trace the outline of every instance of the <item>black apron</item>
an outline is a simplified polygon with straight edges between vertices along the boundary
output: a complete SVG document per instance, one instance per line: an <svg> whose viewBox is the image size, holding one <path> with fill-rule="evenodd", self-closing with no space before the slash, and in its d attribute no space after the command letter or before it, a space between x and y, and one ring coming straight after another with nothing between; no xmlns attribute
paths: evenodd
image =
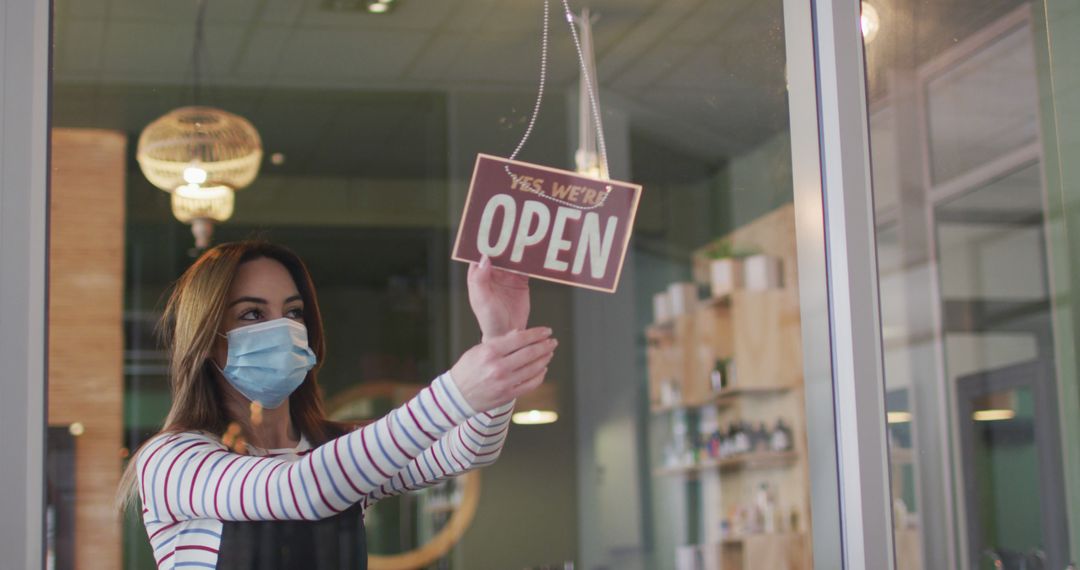
<svg viewBox="0 0 1080 570"><path fill-rule="evenodd" d="M345 511L320 521L288 521L224 522L217 566L218 570L367 570L366 537L362 510L358 504Z"/></svg>
<svg viewBox="0 0 1080 570"><path fill-rule="evenodd" d="M358 503L337 515L317 521L290 521L224 522L217 566L218 570L367 570L367 547L363 511ZM332 435L336 437L347 433L345 429L334 429Z"/></svg>

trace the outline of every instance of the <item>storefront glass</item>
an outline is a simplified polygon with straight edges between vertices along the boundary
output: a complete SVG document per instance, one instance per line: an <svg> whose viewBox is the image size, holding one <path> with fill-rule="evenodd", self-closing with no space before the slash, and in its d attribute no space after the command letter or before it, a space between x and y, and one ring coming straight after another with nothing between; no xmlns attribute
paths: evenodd
<svg viewBox="0 0 1080 570"><path fill-rule="evenodd" d="M876 210L895 545L898 569L965 568L1066 568L1080 556L1080 505L1077 493L1080 434L1075 339L1077 258L1069 253L1076 231L1076 153L1080 57L1074 31L1080 22L1075 4L1050 0L1043 2L863 2L863 26L875 29L865 37L874 194Z"/></svg>
<svg viewBox="0 0 1080 570"><path fill-rule="evenodd" d="M198 254L190 224L180 221L171 195L153 185L136 159L141 131L165 112L198 102L244 116L259 132L264 153L256 181L236 193L232 217L213 226L212 244L259 236L295 249L313 273L325 322L328 358L319 376L330 414L345 420L378 418L429 382L481 338L467 301L465 265L449 259L477 153L510 155L529 127L539 82L543 3L469 1L210 2L200 29L197 2L125 0L55 3L51 340L49 395L50 555L57 565L151 568L156 560L137 512L115 525L110 508L121 469L134 450L159 429L170 404L167 361L154 331L170 286ZM809 440L832 435L808 433L804 349L807 329L799 293L825 285L800 281L800 250L822 248L823 235L796 240L788 75L790 39L780 2L690 3L613 0L590 3L598 90L611 177L645 187L618 292L609 294L533 280L531 324L552 326L561 343L545 389L518 406L558 412L554 424L513 426L499 461L473 479L381 502L366 517L370 550L381 557L428 551L433 538L466 510L464 533L422 567L445 568L813 568L813 541L812 528ZM581 128L578 57L559 2L552 2L545 93L535 125L519 159L573 171L592 132ZM1033 386L987 380L973 389L971 398L1008 399L1038 410L1044 395ZM1001 149L972 152L948 124L940 145L962 156L935 170L942 178L964 173ZM928 488L917 468L906 466L895 480L913 521ZM973 66L932 87L945 114L982 67ZM972 450L972 462L1007 462L1009 450L991 440ZM1013 125L1007 151L1037 145L1038 135ZM959 231L943 252L965 257L977 236ZM910 390L889 396L914 410L920 395ZM102 357L100 362L64 359L75 351ZM1039 175L1018 168L1012 188ZM959 274L956 291L979 283ZM966 205L941 202L942 210L963 211ZM996 493L993 481L981 483L981 493ZM896 440L918 440L911 428ZM955 374L983 373L970 365ZM1046 302L1034 292L1023 302Z"/></svg>

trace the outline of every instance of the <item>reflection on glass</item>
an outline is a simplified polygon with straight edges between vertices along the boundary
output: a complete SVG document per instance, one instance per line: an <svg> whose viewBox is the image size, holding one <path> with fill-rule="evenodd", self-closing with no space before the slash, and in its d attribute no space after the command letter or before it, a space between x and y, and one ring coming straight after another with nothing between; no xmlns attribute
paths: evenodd
<svg viewBox="0 0 1080 570"><path fill-rule="evenodd" d="M1043 137L1050 78L1043 52L1048 39L1043 9L1049 5L1020 2L928 4L898 0L884 8L878 37L866 50L885 363L886 402L890 451L896 560L900 570L950 568L1065 568L1080 545L1068 535L1080 513L1064 501L1063 443L1080 437L1060 424L1057 402L1077 384L1076 374L1059 375L1055 307L1065 293L1052 285L1046 154L1056 142ZM1059 52L1057 56L1076 64L1076 54Z"/></svg>

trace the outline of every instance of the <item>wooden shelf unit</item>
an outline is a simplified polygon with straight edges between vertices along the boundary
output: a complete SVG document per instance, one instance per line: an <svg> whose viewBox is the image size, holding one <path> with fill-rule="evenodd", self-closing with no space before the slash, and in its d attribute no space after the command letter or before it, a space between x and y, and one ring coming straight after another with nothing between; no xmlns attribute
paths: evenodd
<svg viewBox="0 0 1080 570"><path fill-rule="evenodd" d="M781 260L783 286L767 290L736 290L724 296L700 300L692 311L650 326L645 330L650 400L653 421L670 421L664 414L676 410L715 406L721 431L732 421L747 421L756 426L764 423L770 428L781 418L793 432L793 449L783 452L753 452L719 460L707 459L694 465L655 468L654 477L680 477L719 487L716 491L702 495L703 532L702 541L719 547L724 569L781 568L788 570L809 570L811 558L809 494L809 474L806 449L801 337L793 207L788 204L723 237L739 250L754 250ZM739 506L753 505L754 491L761 482L769 484L783 513L792 513L800 525L787 533L749 535L736 541L721 540L717 522ZM711 243L692 254L692 274L698 284L708 283ZM709 377L719 359L732 362L734 370L721 390L713 391ZM681 396L677 402L662 402L663 384L675 382Z"/></svg>
<svg viewBox="0 0 1080 570"><path fill-rule="evenodd" d="M654 472L658 475L667 476L696 476L705 471L718 470L722 472L743 469L767 469L790 466L800 459L795 451L785 451L783 452L751 452L721 459L706 459L691 465L659 468Z"/></svg>

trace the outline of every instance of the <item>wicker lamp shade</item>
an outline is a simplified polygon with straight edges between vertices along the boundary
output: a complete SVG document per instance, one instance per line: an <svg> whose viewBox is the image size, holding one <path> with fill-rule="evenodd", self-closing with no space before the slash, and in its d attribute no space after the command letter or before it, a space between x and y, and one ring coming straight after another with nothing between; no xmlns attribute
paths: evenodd
<svg viewBox="0 0 1080 570"><path fill-rule="evenodd" d="M143 173L151 183L165 191L174 192L180 187L194 183L206 187L223 187L237 191L251 184L258 174L263 154L260 136L251 123L240 116L210 107L190 106L176 109L157 119L145 128L139 138L136 157Z"/></svg>
<svg viewBox="0 0 1080 570"><path fill-rule="evenodd" d="M200 187L196 185L182 186L172 193L171 200L171 207L174 217L181 222L188 223L200 218L219 222L227 221L233 214L235 198L234 193L230 188L222 186L206 187Z"/></svg>

